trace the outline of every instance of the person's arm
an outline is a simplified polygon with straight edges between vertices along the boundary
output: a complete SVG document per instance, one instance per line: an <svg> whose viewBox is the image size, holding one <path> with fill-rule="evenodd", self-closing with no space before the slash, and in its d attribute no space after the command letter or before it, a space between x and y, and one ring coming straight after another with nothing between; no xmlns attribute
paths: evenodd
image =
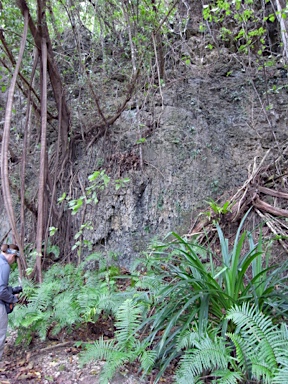
<svg viewBox="0 0 288 384"><path fill-rule="evenodd" d="M10 270L10 266L8 265L2 264L0 270L0 300L1 300L8 303L16 303L18 300L16 296L12 294L11 290L8 289L8 285Z"/></svg>

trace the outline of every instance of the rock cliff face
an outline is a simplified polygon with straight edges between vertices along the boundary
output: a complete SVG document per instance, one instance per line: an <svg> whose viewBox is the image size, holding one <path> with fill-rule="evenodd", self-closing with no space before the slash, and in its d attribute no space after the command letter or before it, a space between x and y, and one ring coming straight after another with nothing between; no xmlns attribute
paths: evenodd
<svg viewBox="0 0 288 384"><path fill-rule="evenodd" d="M247 177L249 167L257 156L260 160L271 147L271 156L278 156L287 145L287 71L280 65L261 72L258 68L242 64L224 49L220 56L213 51L201 58L202 47L197 37L193 36L187 40L186 48L194 59L185 66L183 62L171 64L171 70L166 72L166 79L159 92L151 93L146 97L143 90L144 107L137 110L134 100L98 142L81 142L74 146L71 158L73 180L79 180L68 186L74 198L79 197L88 184L88 176L96 170L103 169L114 180L129 178L129 182L117 191L112 184L99 195L99 203L86 206L84 216L83 211L73 216L68 224L71 229L69 250L75 242L73 238L83 223L91 222L93 229L84 229L84 238L92 243L92 250L83 250L83 257L92 252L102 251L108 262L116 261L126 267L147 248L148 244L156 238L163 239L171 230L181 234L189 232L199 213L208 209L204 201L210 198L224 202L240 187ZM27 190L33 191L33 197L37 189L36 170L38 164L36 159L27 169ZM80 91L84 91L76 86L69 96L72 110ZM3 206L2 214L1 239L9 230ZM83 115L90 125L93 116L84 104ZM36 229L26 224L26 242L30 241L29 232L34 234ZM112 93L109 102L112 106L120 100ZM0 95L1 106L5 107L5 95ZM15 151L18 142L16 136L11 148ZM115 77L115 83L124 81ZM59 190L57 196L68 190ZM35 137L40 133L35 129ZM53 136L50 143L53 148ZM17 162L12 167L18 167ZM141 128L139 133L139 119Z"/></svg>
<svg viewBox="0 0 288 384"><path fill-rule="evenodd" d="M128 265L147 248L147 244L155 237L162 238L170 231L175 231L181 234L188 232L200 211L206 209L205 200L212 198L223 202L237 190L247 178L248 168L257 156L260 160L269 148L275 148L275 156L285 147L287 139L287 109L288 99L285 85L287 81L286 75L276 69L268 76L257 72L257 76L253 74L253 69L248 73L230 56L221 62L212 57L206 65L192 65L175 81L167 81L168 86L162 87L162 95L155 100L151 100L150 107L141 112L142 121L155 121L154 127L148 127L145 134L146 142L137 145L138 134L135 128L136 111L132 109L124 112L107 137L84 153L81 160L81 177L84 182L101 157L111 151L111 164L115 178L127 177L131 180L125 187L116 191L112 188L106 191L96 206L87 211L86 219L93 222L94 230L85 232L85 237L92 242L94 250L106 251L108 259L115 258L123 265Z"/></svg>

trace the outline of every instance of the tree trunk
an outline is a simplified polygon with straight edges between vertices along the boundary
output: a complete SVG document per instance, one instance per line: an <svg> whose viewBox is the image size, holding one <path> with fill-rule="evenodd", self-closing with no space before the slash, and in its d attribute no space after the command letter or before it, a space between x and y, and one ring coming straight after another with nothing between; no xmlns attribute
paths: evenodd
<svg viewBox="0 0 288 384"><path fill-rule="evenodd" d="M281 38L283 45L283 56L287 64L288 60L288 24L287 20L284 16L284 11L286 6L285 1L281 0L275 0L277 11L276 15L280 25L280 30Z"/></svg>
<svg viewBox="0 0 288 384"><path fill-rule="evenodd" d="M28 8L26 0L18 0L18 5L23 15L25 10L27 10L29 14L29 28L34 39L35 44L41 57L41 45L42 37L45 37L47 49L47 68L56 103L58 113L61 113L61 140L62 152L61 150L62 159L64 159L68 148L68 136L70 129L70 112L66 102L65 93L60 74L54 58L54 55L45 16L45 6L44 8L38 0L38 18L42 18L38 22L38 29L35 25Z"/></svg>
<svg viewBox="0 0 288 384"><path fill-rule="evenodd" d="M8 93L8 96L6 108L2 142L1 162L2 184L4 204L6 209L8 218L10 223L15 240L19 247L21 256L20 257L20 261L18 261L19 271L20 278L23 274L21 267L21 263L24 270L27 268L26 259L25 261L23 250L21 243L20 237L17 230L12 201L9 184L8 161L8 150L10 135L10 126L12 113L13 99L17 78L19 71L25 48L26 41L28 28L28 21L29 15L26 10L24 13L24 28L23 35L21 41L20 49L18 58Z"/></svg>
<svg viewBox="0 0 288 384"><path fill-rule="evenodd" d="M38 202L37 234L36 235L36 248L37 252L36 261L37 276L40 283L42 282L42 247L43 237L45 222L46 212L45 201L45 190L47 174L46 150L47 134L47 51L46 42L45 38L42 38L42 42L41 51L42 55L41 60L41 143L40 162L39 179Z"/></svg>

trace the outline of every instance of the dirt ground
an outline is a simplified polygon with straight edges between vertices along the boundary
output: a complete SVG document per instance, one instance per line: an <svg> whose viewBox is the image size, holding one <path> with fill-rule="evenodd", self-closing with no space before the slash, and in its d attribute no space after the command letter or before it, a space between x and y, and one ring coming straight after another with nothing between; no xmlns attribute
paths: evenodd
<svg viewBox="0 0 288 384"><path fill-rule="evenodd" d="M6 344L2 360L0 364L0 384L53 384L51 383L60 384L100 384L99 375L104 362L92 362L82 367L79 360L80 349L74 346L75 341L67 341L61 342L57 341L37 342L36 339L30 347L16 346L14 342L15 337L11 334L7 338ZM136 367L128 369L124 369L117 373L110 384L144 384L153 383L153 379L146 381L137 376Z"/></svg>

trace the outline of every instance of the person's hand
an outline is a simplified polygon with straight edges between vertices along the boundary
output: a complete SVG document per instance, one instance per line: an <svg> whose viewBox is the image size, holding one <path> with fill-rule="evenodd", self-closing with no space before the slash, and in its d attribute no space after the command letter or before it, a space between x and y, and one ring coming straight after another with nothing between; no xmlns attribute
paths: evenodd
<svg viewBox="0 0 288 384"><path fill-rule="evenodd" d="M14 307L14 304L12 303L10 303L9 306L11 310L12 311Z"/></svg>

